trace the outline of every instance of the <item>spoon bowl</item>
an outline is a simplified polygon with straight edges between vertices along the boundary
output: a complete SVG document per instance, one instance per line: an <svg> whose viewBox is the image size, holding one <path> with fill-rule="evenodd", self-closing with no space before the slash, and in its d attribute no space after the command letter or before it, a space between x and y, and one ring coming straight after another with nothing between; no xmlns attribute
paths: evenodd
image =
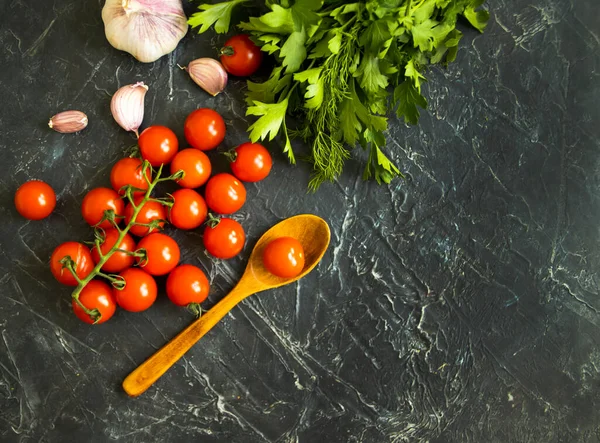
<svg viewBox="0 0 600 443"><path fill-rule="evenodd" d="M248 283L253 280L252 285L254 289L253 293L282 286L294 282L309 273L321 260L330 242L330 232L328 224L320 217L309 214L304 214L285 219L272 227L259 239L252 252L247 266L240 282ZM305 264L300 274L292 278L283 278L273 275L265 268L262 257L265 248L271 241L284 236L296 238L302 245L304 250Z"/></svg>
<svg viewBox="0 0 600 443"><path fill-rule="evenodd" d="M296 281L306 275L319 263L327 249L330 241L330 232L328 224L320 217L309 214L303 214L288 218L276 224L263 234L254 247L243 275L233 290L211 309L185 329L131 373L123 382L123 387L129 396L138 396L144 392L177 361L204 335L241 301L250 295L266 290L283 286ZM262 257L265 247L273 240L284 236L296 238L303 246L305 258L305 264L302 271L298 276L291 278L283 278L275 276L268 272L263 263Z"/></svg>

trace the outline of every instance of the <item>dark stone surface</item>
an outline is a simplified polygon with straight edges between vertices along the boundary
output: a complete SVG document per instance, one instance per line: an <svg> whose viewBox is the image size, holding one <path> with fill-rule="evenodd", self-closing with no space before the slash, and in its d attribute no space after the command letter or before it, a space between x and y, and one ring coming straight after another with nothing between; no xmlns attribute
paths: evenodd
<svg viewBox="0 0 600 443"><path fill-rule="evenodd" d="M361 161L350 161L339 183L324 186L317 195L305 194L307 168L288 166L280 154L270 178L248 188L248 202L239 215L250 240L242 257L221 263L205 256L199 232L173 234L183 248L183 261L203 267L212 281L211 304L228 292L242 273L251 245L269 225L296 213L313 212L330 221L333 243L319 268L298 284L265 293L242 303L141 398L129 399L120 387L121 379L190 322L190 315L170 304L163 293L153 309L136 315L119 312L108 324L90 328L72 316L68 289L54 282L47 265L52 249L65 240L89 240L91 232L79 215L81 198L92 187L107 185L110 167L135 140L113 122L109 108L110 95L121 85L143 80L149 84L145 124L168 124L182 138L183 118L199 105L218 109L228 122L227 147L246 140L242 82L234 80L218 98L207 97L175 64L214 54L222 38L189 34L174 53L153 64L142 64L108 46L99 13L104 2L0 0L0 147L2 151L0 253L0 442L149 441L254 442L600 442L600 348L599 249L600 23L596 0L491 2L492 20L484 36L468 31L455 65L430 71L425 91L432 105L417 128L394 122L389 135L389 152L409 177L386 188L360 181ZM45 221L28 222L18 216L11 201L19 184L34 177L45 180L56 189L59 201L55 212ZM46 128L47 117L68 108L84 110L90 117L90 127L78 135L61 135Z"/></svg>

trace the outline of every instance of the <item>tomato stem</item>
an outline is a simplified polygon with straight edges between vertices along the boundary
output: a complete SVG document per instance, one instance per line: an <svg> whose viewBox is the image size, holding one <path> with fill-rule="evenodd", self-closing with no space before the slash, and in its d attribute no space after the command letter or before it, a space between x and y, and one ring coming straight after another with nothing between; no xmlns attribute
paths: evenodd
<svg viewBox="0 0 600 443"><path fill-rule="evenodd" d="M211 213L208 213L207 221L205 222L209 227L214 228L220 223L220 218Z"/></svg>
<svg viewBox="0 0 600 443"><path fill-rule="evenodd" d="M188 311L192 313L196 318L198 318L202 315L203 311L202 306L198 303L189 303L186 307Z"/></svg>
<svg viewBox="0 0 600 443"><path fill-rule="evenodd" d="M159 182L169 180L170 176L163 179L159 178L164 165L161 165L158 169L154 181L148 180L148 187L138 205L134 205L133 192L132 186L126 190L126 195L134 209L131 219L125 228L118 228L119 235L112 248L104 255L100 254L98 262L89 275L81 280L75 271L75 264L69 255L60 260L63 266L71 272L78 283L71 295L72 299L77 303L92 320L96 323L100 320L101 315L97 309L88 309L80 302L79 297L84 287L93 279L98 276L106 278L112 283L113 287L121 290L124 286L124 282L121 276L103 274L101 269L114 253L120 250L119 247L128 232L136 223L137 217L145 203L151 199L151 194L155 187ZM145 177L145 172L150 165L145 159L142 168ZM153 226L153 223L148 224Z"/></svg>
<svg viewBox="0 0 600 443"><path fill-rule="evenodd" d="M235 162L235 161L237 158L237 150L234 148L223 152L222 153L228 160L230 163Z"/></svg>
<svg viewBox="0 0 600 443"><path fill-rule="evenodd" d="M224 55L227 56L232 56L236 53L235 52L232 46L226 46L222 47L219 53L220 56Z"/></svg>

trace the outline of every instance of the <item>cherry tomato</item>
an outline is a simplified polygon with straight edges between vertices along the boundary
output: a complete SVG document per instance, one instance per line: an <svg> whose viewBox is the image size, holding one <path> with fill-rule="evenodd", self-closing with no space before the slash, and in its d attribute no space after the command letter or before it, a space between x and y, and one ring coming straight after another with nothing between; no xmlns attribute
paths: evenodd
<svg viewBox="0 0 600 443"><path fill-rule="evenodd" d="M202 196L192 189L180 189L171 194L174 200L174 204L169 210L169 220L176 228L188 230L196 228L202 224L206 219L207 215L207 206Z"/></svg>
<svg viewBox="0 0 600 443"><path fill-rule="evenodd" d="M137 158L124 158L115 163L111 171L110 179L113 189L122 195L124 194L123 187L129 185L144 191L134 191L134 195L140 195L144 194L148 187L148 185L142 173L142 160ZM151 172L149 167L146 171L146 177L151 181Z"/></svg>
<svg viewBox="0 0 600 443"><path fill-rule="evenodd" d="M208 297L210 285L206 276L202 270L195 266L187 264L185 264L175 268L169 275L166 284L166 289L169 299L175 304L179 306L186 306L192 303L201 303Z"/></svg>
<svg viewBox="0 0 600 443"><path fill-rule="evenodd" d="M233 75L242 77L252 75L260 66L262 59L262 53L259 47L252 42L248 35L240 34L233 37L226 41L224 47L221 51L220 61L228 72Z"/></svg>
<svg viewBox="0 0 600 443"><path fill-rule="evenodd" d="M108 260L104 264L101 269L108 272L117 273L133 265L134 261L134 257L122 251L134 252L136 249L135 240L127 233L118 247L121 251L114 252ZM103 255L107 254L115 244L119 236L119 232L115 229L109 229L105 231L104 242L100 245L100 249ZM95 245L91 249L92 258L96 264L100 261L100 256Z"/></svg>
<svg viewBox="0 0 600 443"><path fill-rule="evenodd" d="M141 209L136 218L136 223L143 224L148 224L155 220L166 220L167 218L165 207L161 204L155 201L147 201ZM164 226L164 221L159 223L159 228L150 228L146 226L134 225L130 228L129 232L139 237L145 236L152 232L156 232L157 229L162 229ZM134 211L133 207L130 202L126 207L124 212L125 218L125 223L129 224L132 218ZM135 197L134 201L136 205L141 204L142 197Z"/></svg>
<svg viewBox="0 0 600 443"><path fill-rule="evenodd" d="M56 203L56 196L54 191L51 186L44 182L39 180L32 180L25 183L18 188L15 194L15 206L20 215L30 220L39 220L44 218L51 214L55 207Z"/></svg>
<svg viewBox="0 0 600 443"><path fill-rule="evenodd" d="M303 270L305 261L303 248L300 242L294 238L290 237L280 237L270 242L265 248L263 252L263 262L267 270L274 275L283 278L291 278L300 274Z"/></svg>
<svg viewBox="0 0 600 443"><path fill-rule="evenodd" d="M138 249L142 249L146 251L146 259L138 259L138 265L151 275L158 276L167 274L173 270L178 264L180 257L180 249L176 242L170 237L161 233L152 233L140 240L138 245Z"/></svg>
<svg viewBox="0 0 600 443"><path fill-rule="evenodd" d="M93 189L87 193L82 202L82 216L87 223L92 226L97 226L106 229L114 226L108 220L100 221L104 216L104 210L113 210L116 216L123 216L124 204L117 192L112 189L103 187ZM118 218L114 220L118 223Z"/></svg>
<svg viewBox="0 0 600 443"><path fill-rule="evenodd" d="M240 253L243 248L245 241L245 234L242 226L235 220L227 218L221 218L216 226L207 226L204 232L203 239L204 246L210 254L217 258L226 259L231 258Z"/></svg>
<svg viewBox="0 0 600 443"><path fill-rule="evenodd" d="M223 214L230 214L239 210L244 204L246 200L246 191L244 185L237 179L233 175L225 173L220 173L212 177L208 182L206 186L205 193L206 202L209 208L216 212Z"/></svg>
<svg viewBox="0 0 600 443"><path fill-rule="evenodd" d="M139 312L148 309L155 301L157 297L157 285L153 277L143 270L136 268L129 268L118 274L125 280L125 285L123 289L119 289L113 288L112 291L118 305L123 309L132 312Z"/></svg>
<svg viewBox="0 0 600 443"><path fill-rule="evenodd" d="M210 176L212 168L208 156L198 149L184 149L176 154L171 164L171 174L175 174L178 170L183 170L185 174L183 178L177 181L180 186L186 188L197 188L206 183Z"/></svg>
<svg viewBox="0 0 600 443"><path fill-rule="evenodd" d="M157 167L161 165L170 163L178 150L178 141L174 132L170 129L164 126L156 126L147 127L140 135L138 142L142 157L150 162L152 166Z"/></svg>
<svg viewBox="0 0 600 443"><path fill-rule="evenodd" d="M242 144L236 148L236 159L230 164L233 174L239 179L248 182L256 182L262 180L268 176L272 166L272 159L266 148L260 144L247 142Z"/></svg>
<svg viewBox="0 0 600 443"><path fill-rule="evenodd" d="M70 286L76 286L78 283L72 274L68 269L63 269L63 265L59 261L68 256L75 262L74 269L79 279L83 279L90 274L94 267L94 263L89 249L81 243L70 241L62 244L55 248L51 256L50 263L51 272L60 283Z"/></svg>
<svg viewBox="0 0 600 443"><path fill-rule="evenodd" d="M214 149L224 140L226 130L223 118L214 110L207 108L200 108L189 114L184 123L184 130L185 138L192 147L204 151Z"/></svg>
<svg viewBox="0 0 600 443"><path fill-rule="evenodd" d="M79 300L88 310L97 309L101 315L96 324L104 323L112 317L116 310L116 301L110 286L102 281L92 280L83 288L79 296ZM75 315L84 322L90 324L94 324L94 320L87 314L75 300L72 300L72 308Z"/></svg>

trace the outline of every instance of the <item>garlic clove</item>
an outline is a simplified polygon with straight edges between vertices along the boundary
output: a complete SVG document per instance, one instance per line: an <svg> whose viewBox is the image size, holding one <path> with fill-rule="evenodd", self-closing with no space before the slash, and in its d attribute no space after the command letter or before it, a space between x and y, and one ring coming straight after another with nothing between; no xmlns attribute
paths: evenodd
<svg viewBox="0 0 600 443"><path fill-rule="evenodd" d="M61 133L74 133L82 130L86 128L88 124L88 118L86 114L80 111L74 110L69 110L58 113L49 119L48 126L52 129Z"/></svg>
<svg viewBox="0 0 600 443"><path fill-rule="evenodd" d="M144 99L149 87L142 82L121 87L116 91L111 100L111 112L116 122L124 129L128 131L133 131L139 139L138 130L144 118Z"/></svg>
<svg viewBox="0 0 600 443"><path fill-rule="evenodd" d="M209 58L200 58L190 62L185 70L186 70L194 82L207 92L213 96L218 95L226 87L228 79L227 73L222 64L217 60Z"/></svg>
<svg viewBox="0 0 600 443"><path fill-rule="evenodd" d="M102 10L102 17L105 27L105 35L110 44L117 49L128 52L141 62L152 62L174 50L179 42L185 35L188 29L187 18L182 7L181 0L107 0Z"/></svg>

